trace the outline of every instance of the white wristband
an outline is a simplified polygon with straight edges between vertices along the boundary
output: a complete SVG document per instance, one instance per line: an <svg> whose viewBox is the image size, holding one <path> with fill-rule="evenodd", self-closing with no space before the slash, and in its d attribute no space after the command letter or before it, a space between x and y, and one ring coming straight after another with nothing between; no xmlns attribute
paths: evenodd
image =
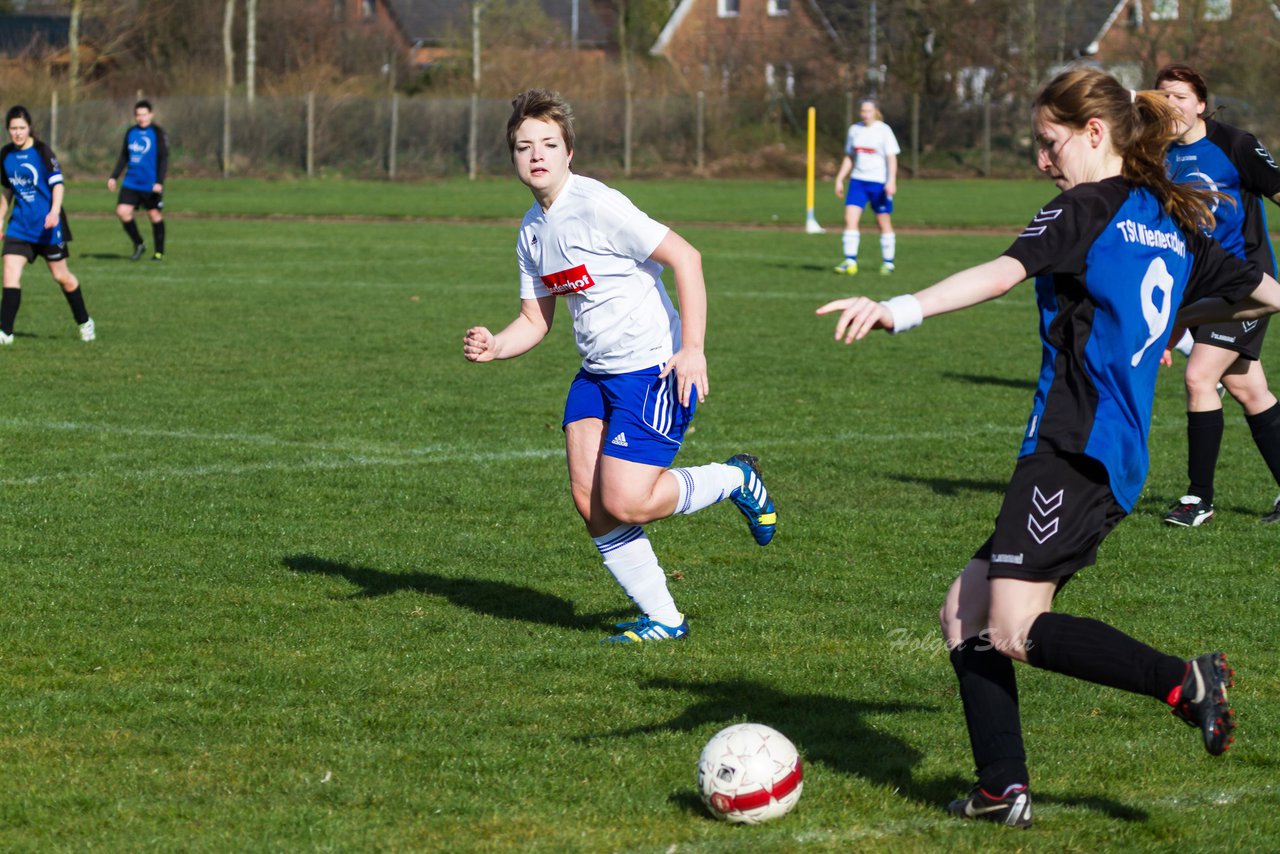
<svg viewBox="0 0 1280 854"><path fill-rule="evenodd" d="M894 327L889 334L895 335L903 333L920 326L923 321L923 309L917 298L909 294L903 294L879 303L890 311Z"/></svg>

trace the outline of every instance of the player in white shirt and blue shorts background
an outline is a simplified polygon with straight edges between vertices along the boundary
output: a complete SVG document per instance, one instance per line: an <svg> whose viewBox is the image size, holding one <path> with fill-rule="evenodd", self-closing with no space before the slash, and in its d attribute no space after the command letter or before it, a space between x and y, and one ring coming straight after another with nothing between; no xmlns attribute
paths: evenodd
<svg viewBox="0 0 1280 854"><path fill-rule="evenodd" d="M891 273L895 268L896 239L891 222L900 148L892 129L885 123L875 101L865 99L860 106L860 122L849 127L846 140L845 154L835 180L835 195L845 200L845 223L842 239L845 259L834 268L835 272L850 275L857 275L860 241L859 221L864 208L870 207L875 214L880 233L881 274Z"/></svg>
<svg viewBox="0 0 1280 854"><path fill-rule="evenodd" d="M516 96L506 132L517 175L536 199L521 223L516 250L520 276L521 308L518 317L496 334L481 325L466 330L463 357L479 363L519 356L538 344L551 328L558 299L569 309L582 364L568 391L563 420L571 490L576 506L607 568L641 611L637 620L619 624L609 642L628 643L684 638L690 627L667 588L666 577L642 526L678 513L689 514L728 498L741 510L758 545L768 545L776 529L776 513L754 457L739 453L725 462L670 470L695 410L709 390L704 347L706 296L700 254L677 233L653 220L615 189L570 171L575 136L571 108L557 93L534 89ZM683 321L667 295L661 276L664 267L672 268Z"/></svg>

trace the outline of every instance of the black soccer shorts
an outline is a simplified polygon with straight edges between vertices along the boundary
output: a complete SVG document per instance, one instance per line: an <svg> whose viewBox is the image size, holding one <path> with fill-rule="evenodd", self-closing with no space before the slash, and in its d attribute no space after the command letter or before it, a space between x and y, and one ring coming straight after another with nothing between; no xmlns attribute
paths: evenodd
<svg viewBox="0 0 1280 854"><path fill-rule="evenodd" d="M125 205L135 208L141 208L149 210L164 210L163 193L142 191L122 186L118 194L118 204Z"/></svg>
<svg viewBox="0 0 1280 854"><path fill-rule="evenodd" d="M1064 581L1079 569L1094 564L1099 544L1127 513L1114 497L1104 465L1088 456L1048 452L1031 454L1018 460L991 536L973 557L990 561L989 578L1005 577L1036 581Z"/></svg>
<svg viewBox="0 0 1280 854"><path fill-rule="evenodd" d="M18 255L24 257L28 263L34 262L37 257L43 257L48 262L60 261L69 257L69 249L67 243L53 244L38 244L6 237L0 254L7 255Z"/></svg>
<svg viewBox="0 0 1280 854"><path fill-rule="evenodd" d="M1243 358L1254 361L1259 359L1269 318L1265 317L1248 321L1234 321L1202 325L1192 330L1194 339L1197 344L1202 343L1237 352Z"/></svg>

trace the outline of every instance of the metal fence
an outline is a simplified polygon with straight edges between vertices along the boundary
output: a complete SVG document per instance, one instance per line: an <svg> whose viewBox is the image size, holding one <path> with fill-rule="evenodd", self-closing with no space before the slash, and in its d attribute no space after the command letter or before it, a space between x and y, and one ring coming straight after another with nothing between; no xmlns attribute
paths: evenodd
<svg viewBox="0 0 1280 854"><path fill-rule="evenodd" d="M170 97L156 103L156 120L170 135L172 173L179 175L294 176L337 174L353 177L418 178L466 176L470 168L471 98L339 97L314 94L297 97L258 97L254 104L217 97ZM740 99L681 94L635 99L629 135L622 99L574 101L579 133L575 161L601 173L619 173L627 166L637 175L687 174L736 175L804 171L804 113L811 102L818 109L820 170L833 170L841 155L845 131L857 108L852 94L834 95L805 103L783 99ZM908 97L884 102L884 111L904 150L899 162L907 174L983 175L1028 174L1032 167L1030 124L1025 108L1012 104L968 103ZM69 174L105 174L115 161L132 116L132 100L100 100L32 107L39 134L55 148ZM475 167L478 174L504 174L511 168L504 133L510 103L503 98L477 101Z"/></svg>

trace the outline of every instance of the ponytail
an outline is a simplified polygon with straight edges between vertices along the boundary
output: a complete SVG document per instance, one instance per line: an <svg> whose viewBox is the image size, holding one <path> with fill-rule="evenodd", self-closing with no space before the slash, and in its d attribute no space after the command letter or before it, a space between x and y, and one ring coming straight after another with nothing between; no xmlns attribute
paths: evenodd
<svg viewBox="0 0 1280 854"><path fill-rule="evenodd" d="M1116 152L1123 159L1122 176L1132 184L1149 190L1184 230L1213 228L1212 205L1215 199L1226 198L1223 194L1175 182L1170 178L1166 158L1169 145L1177 138L1176 113L1164 95L1150 90L1134 92L1121 85L1113 76L1096 69L1078 67L1062 72L1045 85L1033 104L1038 116L1079 131L1092 118L1100 118L1108 125Z"/></svg>
<svg viewBox="0 0 1280 854"><path fill-rule="evenodd" d="M1170 144L1177 139L1177 115L1164 95L1152 90L1137 92L1133 106L1138 118L1131 143L1122 151L1124 163L1122 175L1132 183L1146 187L1160 200L1164 209L1185 229L1212 229L1214 225L1213 202L1215 197L1227 197L1201 186L1173 181L1170 175L1166 156Z"/></svg>

